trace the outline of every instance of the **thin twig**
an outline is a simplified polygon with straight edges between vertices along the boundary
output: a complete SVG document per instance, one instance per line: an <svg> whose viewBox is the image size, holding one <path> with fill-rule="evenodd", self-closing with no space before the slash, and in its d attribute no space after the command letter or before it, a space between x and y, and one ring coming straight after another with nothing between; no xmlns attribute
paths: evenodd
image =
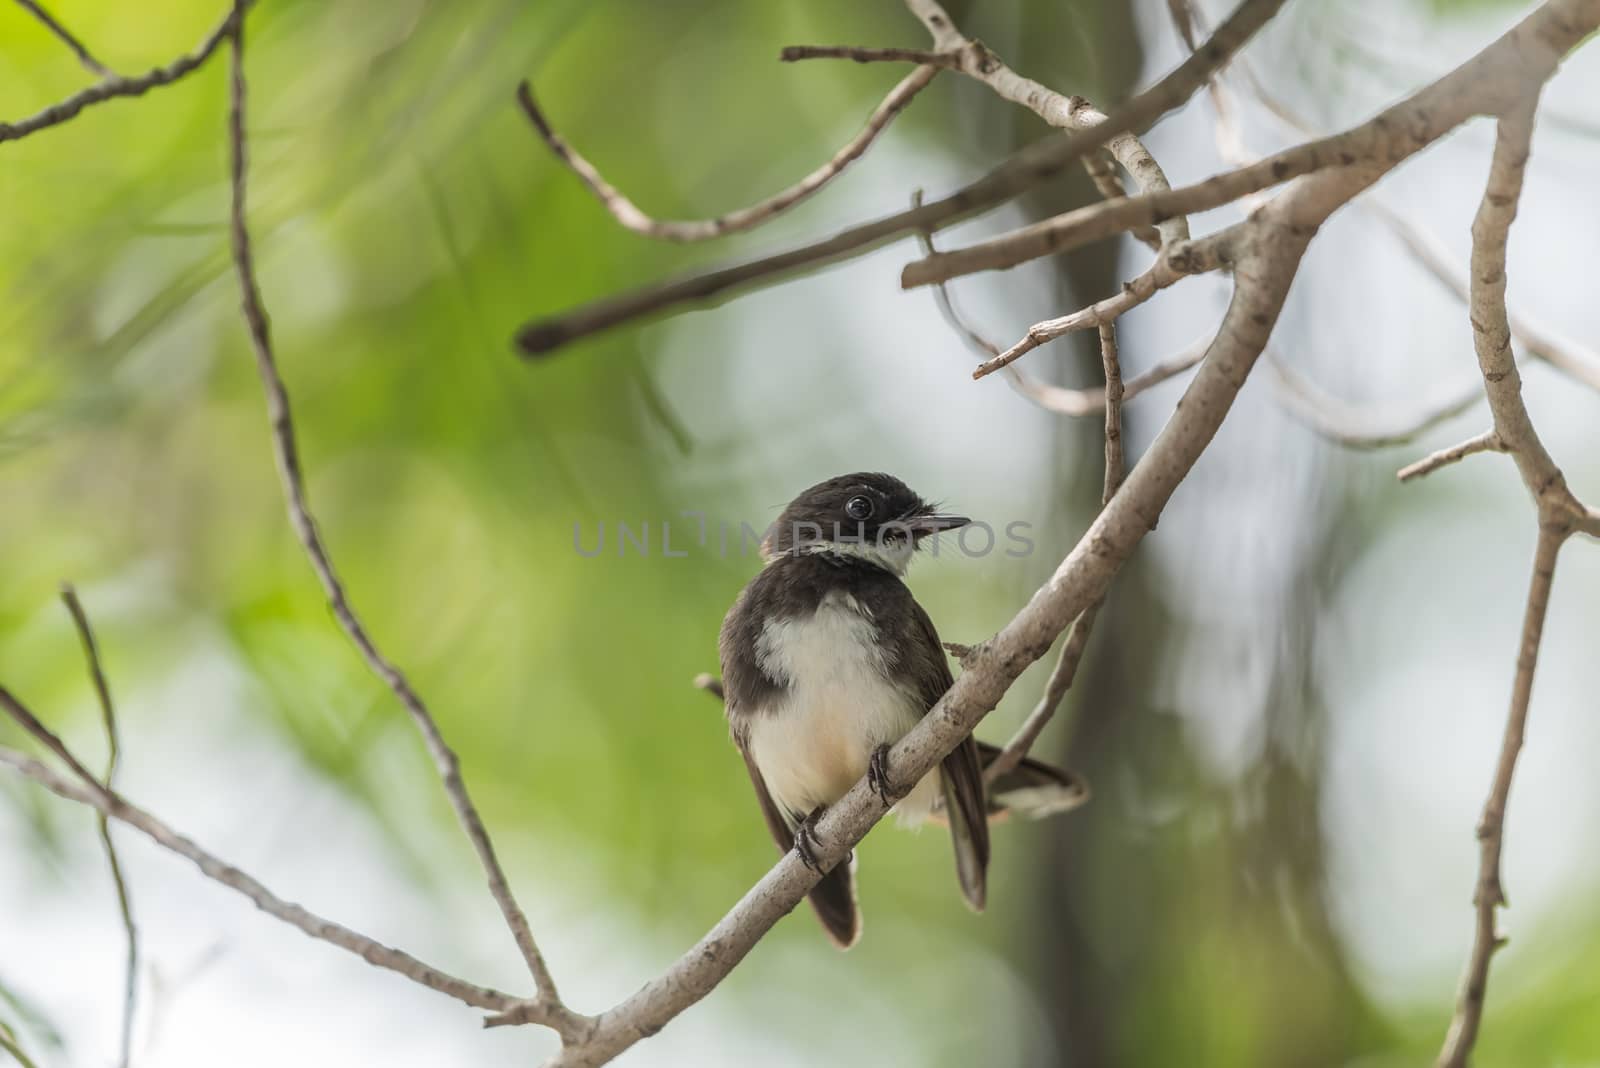
<svg viewBox="0 0 1600 1068"><path fill-rule="evenodd" d="M132 1033L136 1008L139 947L136 924L132 912L130 895L111 833L107 815L101 811L97 816L98 830L115 889L126 941L123 1012L120 1035L119 1068L128 1068L131 1060ZM61 597L73 620L100 705L108 752L105 771L101 781L107 790L114 789L115 774L120 760L120 740L113 701L90 622L74 588L69 584L62 584Z"/></svg>
<svg viewBox="0 0 1600 1068"><path fill-rule="evenodd" d="M234 5L228 14L194 50L164 66L137 77L112 76L30 116L13 123L0 122L0 143L16 140L40 130L58 125L76 116L87 107L115 98L139 96L152 89L176 82L204 65L241 20L250 0Z"/></svg>
<svg viewBox="0 0 1600 1068"><path fill-rule="evenodd" d="M1107 122L1109 118L1081 96L1068 96L1012 70L980 41L965 36L937 0L904 0L909 11L923 23L939 52L959 59L955 69L989 87L1003 99L1032 111L1047 123L1063 131L1080 132ZM1110 132L1101 143L1127 170L1142 192L1149 193L1171 190L1166 174L1139 138L1133 122ZM1158 242L1165 244L1188 238L1187 220L1178 215L1161 223ZM1100 145L1077 153L1093 178L1095 163L1089 158L1098 154Z"/></svg>
<svg viewBox="0 0 1600 1068"><path fill-rule="evenodd" d="M1568 531L1559 527L1541 526L1535 552L1520 640L1511 700L1499 755L1476 832L1480 845L1479 873L1473 898L1475 921L1473 945L1454 1016L1437 1062L1438 1068L1464 1068L1475 1043L1483 1012L1490 958L1507 940L1497 933L1496 911L1506 903L1500 870L1505 814L1517 758L1523 745L1533 681L1558 553Z"/></svg>
<svg viewBox="0 0 1600 1068"><path fill-rule="evenodd" d="M1399 481L1404 482L1425 476L1440 468L1459 461L1471 455L1487 451L1505 451L1494 430L1490 429L1456 445L1438 451L1401 469L1397 474Z"/></svg>
<svg viewBox="0 0 1600 1068"><path fill-rule="evenodd" d="M520 106L548 147L590 190L617 222L630 231L658 239L677 242L698 242L754 228L816 193L865 153L881 132L938 73L939 66L925 63L899 81L871 113L865 126L827 161L794 184L753 205L711 219L664 222L646 214L627 197L608 183L595 167L557 134L538 106L527 81L521 82L516 93Z"/></svg>
<svg viewBox="0 0 1600 1068"><path fill-rule="evenodd" d="M1029 753L1044 729L1054 716L1074 681L1100 608L1104 599L1103 595L1090 603L1073 623L1046 686L1045 692L1018 730L984 771L985 781L990 783L1014 769ZM1104 397L1105 425L1104 444L1105 458L1101 507L1105 509L1121 484L1126 472L1122 436L1122 411L1124 392L1114 323L1105 324L1098 331L1105 383Z"/></svg>
<svg viewBox="0 0 1600 1068"><path fill-rule="evenodd" d="M106 78L115 78L116 74L94 57L83 43L45 9L34 0L15 0L20 6L29 12L74 53L81 65L95 75Z"/></svg>
<svg viewBox="0 0 1600 1068"><path fill-rule="evenodd" d="M507 994L450 976L398 949L387 946L278 897L257 880L219 858L113 791L105 788L77 762L54 735L8 691L0 687L0 706L31 734L68 762L82 783L76 783L26 755L0 746L0 763L62 798L84 804L143 833L159 846L192 862L203 874L245 896L262 911L294 927L313 938L342 948L375 966L389 970L469 1005L491 1011L504 1011L523 1002Z"/></svg>
<svg viewBox="0 0 1600 1068"><path fill-rule="evenodd" d="M1102 197L1107 200L1125 197L1128 193L1114 171L1114 158L1104 149L1085 154L1082 160L1083 168ZM1161 245L1161 234L1155 227L1138 227L1129 231L1130 235L1154 251L1159 252Z"/></svg>
<svg viewBox="0 0 1600 1068"><path fill-rule="evenodd" d="M16 1060L19 1068L38 1068L37 1063L22 1049L20 1044L4 1023L0 1021L0 1052L4 1052Z"/></svg>
<svg viewBox="0 0 1600 1068"><path fill-rule="evenodd" d="M1481 383L1475 380L1455 394L1415 412L1403 413L1399 417L1348 403L1331 395L1269 349L1267 356L1280 399L1289 413L1319 435L1346 448L1365 450L1385 448L1410 443L1427 431L1467 411L1482 401Z"/></svg>
<svg viewBox="0 0 1600 1068"><path fill-rule="evenodd" d="M780 53L780 62L792 62L815 59L848 59L859 63L882 62L905 62L949 68L960 67L960 57L947 52L894 47L881 47L796 45L784 47Z"/></svg>
<svg viewBox="0 0 1600 1068"><path fill-rule="evenodd" d="M1566 338L1536 319L1531 319L1508 303L1507 318L1512 338L1522 346L1528 355L1534 356L1593 389L1600 390L1600 354L1574 339ZM1367 197L1357 203L1384 222L1418 263L1463 301L1469 299L1469 281L1466 269L1452 257L1438 237L1376 197Z"/></svg>
<svg viewBox="0 0 1600 1068"><path fill-rule="evenodd" d="M1488 181L1472 226L1469 309L1476 354L1493 418L1495 438L1512 457L1538 512L1539 529L1510 706L1501 749L1477 831L1481 855L1474 899L1475 921L1472 949L1461 984L1453 1017L1436 1063L1439 1068L1465 1068L1481 1026L1491 957L1505 941L1496 931L1496 910L1505 904L1501 871L1505 813L1516 763L1526 728L1532 685L1557 556L1564 540L1581 524L1588 510L1571 495L1562 473L1541 442L1521 395L1521 381L1511 346L1511 331L1506 302L1506 248L1521 196L1539 91L1537 84L1499 118ZM1592 5L1600 19L1600 2Z"/></svg>
<svg viewBox="0 0 1600 1068"><path fill-rule="evenodd" d="M1394 208L1375 192L1356 200L1356 205L1374 216L1392 232L1412 258L1462 301L1470 299L1467 271L1434 232L1418 224L1412 217ZM1600 353L1525 315L1508 302L1507 315L1512 337L1530 354L1596 390L1600 390ZM1242 58L1235 68L1259 103L1288 129L1306 136L1318 136L1322 133L1306 118L1268 90L1247 60Z"/></svg>
<svg viewBox="0 0 1600 1068"><path fill-rule="evenodd" d="M386 684L410 714L435 765L455 814L478 856L491 891L533 977L539 997L548 1000L552 1008L560 1007L555 982L534 940L525 915L515 899L482 820L466 789L458 757L445 741L430 711L399 668L382 654L355 613L325 545L309 505L292 420L288 392L279 371L271 340L269 322L256 278L246 217L247 151L245 107L246 85L243 62L243 23L232 37L229 122L231 197L231 242L243 312L266 397L273 445L291 524L309 559L338 622L374 674Z"/></svg>
<svg viewBox="0 0 1600 1068"><path fill-rule="evenodd" d="M730 298L739 292L779 281L794 274L864 253L900 237L947 226L999 204L1058 175L1077 158L1110 143L1121 132L1144 128L1171 108L1179 106L1274 14L1284 0L1246 0L1199 52L1105 118L1063 137L1051 138L1026 147L980 179L940 200L852 227L832 236L774 255L640 288L530 322L517 331L516 343L523 356L541 356L575 340L670 309ZM1086 106L1084 122L1098 114Z"/></svg>
<svg viewBox="0 0 1600 1068"><path fill-rule="evenodd" d="M1104 475L1103 480L1102 509L1108 504L1123 480L1126 468L1122 430L1123 426L1122 411L1124 394L1115 323L1106 323L1099 326L1098 333L1105 383Z"/></svg>
<svg viewBox="0 0 1600 1068"><path fill-rule="evenodd" d="M1189 274L1221 267L1221 260L1209 255L1173 255L1169 247L1163 251L1154 264L1139 276L1124 284L1118 293L1065 316L1042 321L1031 326L1022 339L1005 351L980 364L971 374L974 379L980 379L1005 367L1042 345L1076 331L1107 325ZM1182 243L1176 249L1187 252L1191 246Z"/></svg>
<svg viewBox="0 0 1600 1068"><path fill-rule="evenodd" d="M1075 418L1104 412L1106 398L1104 387L1067 388L1041 381L1011 364L1002 368L1008 382L1016 392L1045 410ZM1191 368L1202 359L1215 332L1208 332L1178 352L1125 383L1124 401L1131 401L1148 390ZM943 319L982 359L998 357L1003 351L1000 346L970 324L958 308L947 284L939 283L933 287L937 306ZM918 237L925 255L936 251L931 233L919 233ZM921 204L921 190L913 192L913 207Z"/></svg>

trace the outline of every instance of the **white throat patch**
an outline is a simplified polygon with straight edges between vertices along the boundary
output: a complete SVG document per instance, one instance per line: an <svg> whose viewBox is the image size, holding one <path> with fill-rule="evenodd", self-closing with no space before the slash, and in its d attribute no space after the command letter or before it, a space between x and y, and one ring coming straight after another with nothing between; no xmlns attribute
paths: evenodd
<svg viewBox="0 0 1600 1068"><path fill-rule="evenodd" d="M888 570L897 576L904 576L915 553L915 546L911 538L878 541L869 540L853 541L818 541L806 543L798 550L805 554L830 553L862 559Z"/></svg>

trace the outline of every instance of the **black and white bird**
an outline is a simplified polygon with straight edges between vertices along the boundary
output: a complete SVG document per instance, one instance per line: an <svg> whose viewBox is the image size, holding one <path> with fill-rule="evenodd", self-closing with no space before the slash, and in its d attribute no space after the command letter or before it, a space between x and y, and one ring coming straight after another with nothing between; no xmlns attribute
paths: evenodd
<svg viewBox="0 0 1600 1068"><path fill-rule="evenodd" d="M954 682L935 626L901 579L923 539L970 523L969 519L940 512L891 475L861 472L831 479L805 490L785 510L761 544L765 567L740 594L723 623L719 644L727 715L733 740L745 759L766 823L781 852L793 848L814 868L812 827L826 808L866 775L885 800L903 792L892 785L885 755L929 710ZM1068 773L1028 758L986 790L982 768L1000 752L969 737L893 805L902 825L917 825L930 818L949 823L961 892L974 911L985 907L990 819L1010 811L1034 818L1075 807L1089 797L1085 783ZM843 949L855 943L861 930L852 859L826 874L809 896L829 936Z"/></svg>

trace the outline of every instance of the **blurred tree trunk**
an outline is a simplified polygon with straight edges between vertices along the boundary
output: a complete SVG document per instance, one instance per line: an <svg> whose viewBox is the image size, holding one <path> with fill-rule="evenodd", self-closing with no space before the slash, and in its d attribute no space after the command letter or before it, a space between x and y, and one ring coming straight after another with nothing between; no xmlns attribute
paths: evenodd
<svg viewBox="0 0 1600 1068"><path fill-rule="evenodd" d="M1113 587L1070 702L1044 743L1092 780L1097 799L1079 815L1050 823L1037 869L1037 908L1024 929L1035 982L1054 1030L1056 1053L1043 1059L1077 1067L1185 1063L1330 1064L1372 1047L1380 1024L1349 974L1325 904L1319 797L1321 714L1311 675L1317 593L1333 582L1339 547L1323 543L1311 549L1304 567L1267 612L1285 620L1263 707L1253 710L1267 737L1258 761L1235 781L1217 781L1200 760L1176 710L1163 708L1158 683L1173 673L1180 635L1147 565L1137 558ZM1027 1L1012 52L1017 69L1110 106L1136 89L1144 52L1130 6L1121 0ZM1039 560L1059 560L1098 505L1103 475L1102 424L1094 418L1055 422L1050 520ZM1099 243L1057 261L1059 306L1073 309L1115 291L1125 277L1118 244ZM1094 333L1084 332L1044 350L1028 370L1074 386L1101 381ZM1042 219L1098 197L1080 170L1025 201L1030 216ZM1030 116L1017 116L1011 125L1014 143L1041 136ZM1127 419L1165 418L1134 406Z"/></svg>

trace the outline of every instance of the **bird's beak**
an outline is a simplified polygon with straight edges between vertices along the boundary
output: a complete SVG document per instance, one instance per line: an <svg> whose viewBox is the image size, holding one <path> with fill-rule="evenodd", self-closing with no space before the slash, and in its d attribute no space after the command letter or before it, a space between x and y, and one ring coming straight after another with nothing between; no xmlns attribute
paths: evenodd
<svg viewBox="0 0 1600 1068"><path fill-rule="evenodd" d="M964 527L973 521L968 517L945 514L926 514L909 517L904 523L917 540L928 535Z"/></svg>

